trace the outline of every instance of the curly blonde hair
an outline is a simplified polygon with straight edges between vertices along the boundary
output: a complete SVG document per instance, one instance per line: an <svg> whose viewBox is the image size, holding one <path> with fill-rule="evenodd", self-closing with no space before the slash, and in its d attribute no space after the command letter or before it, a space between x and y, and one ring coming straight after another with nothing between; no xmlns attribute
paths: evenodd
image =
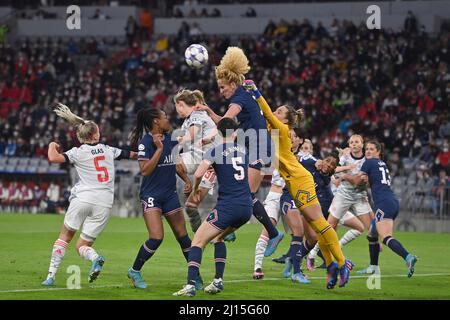
<svg viewBox="0 0 450 320"><path fill-rule="evenodd" d="M237 85L242 85L245 78L244 75L250 70L249 63L248 59L241 48L237 47L228 47L218 67L216 67L215 72L217 80L223 79L229 83L234 83Z"/></svg>

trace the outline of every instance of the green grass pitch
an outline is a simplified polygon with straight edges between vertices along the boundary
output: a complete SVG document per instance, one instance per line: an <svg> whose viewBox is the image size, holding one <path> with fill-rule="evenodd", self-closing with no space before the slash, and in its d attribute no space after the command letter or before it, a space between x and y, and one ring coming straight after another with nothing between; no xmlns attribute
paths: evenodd
<svg viewBox="0 0 450 320"><path fill-rule="evenodd" d="M238 241L227 245L228 255L224 281L225 290L217 296L209 296L200 291L194 298L173 297L172 293L180 289L185 282L187 269L179 247L167 224L164 242L150 261L143 267L143 275L150 287L144 291L132 288L126 274L147 234L143 218L124 219L112 218L104 232L95 244L96 250L107 258L101 275L92 285L87 282L87 274L91 263L81 259L75 251L75 240L71 243L58 273L55 287L49 289L40 285L47 273L51 248L58 234L64 216L17 214L0 214L0 300L7 299L181 299L189 300L214 299L373 299L450 299L450 235L442 234L398 232L395 236L410 250L419 256L415 275L410 280L406 276L405 262L385 247L380 256L381 273L381 289L368 290L366 283L367 277L358 277L354 271L347 287L330 290L325 289L325 272L320 269L308 274L313 282L309 285L295 284L281 276L283 266L272 262L270 257L264 260L265 281L252 281L252 273L255 243L261 229L261 225L246 225L237 231ZM362 236L344 248L344 254L355 262L357 271L368 264L368 247L366 238ZM210 282L214 274L213 253L212 246L208 246L204 252L201 270L206 285ZM70 274L66 272L69 265L78 265L81 269L81 289L67 289L66 282ZM286 237L273 257L278 256L286 250L290 241Z"/></svg>

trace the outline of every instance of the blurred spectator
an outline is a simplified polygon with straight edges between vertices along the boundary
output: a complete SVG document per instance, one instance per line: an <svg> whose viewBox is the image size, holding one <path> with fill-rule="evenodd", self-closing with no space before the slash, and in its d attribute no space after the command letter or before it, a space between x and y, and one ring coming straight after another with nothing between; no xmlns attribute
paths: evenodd
<svg viewBox="0 0 450 320"><path fill-rule="evenodd" d="M31 209L32 213L34 213L41 212L41 208L42 206L41 202L43 201L44 197L44 192L40 186L38 185L40 184L35 184L33 190L33 198L31 202Z"/></svg>
<svg viewBox="0 0 450 320"><path fill-rule="evenodd" d="M29 189L27 185L25 183L21 186L20 190L19 205L19 212L30 212L31 202L33 198L33 194L31 189Z"/></svg>
<svg viewBox="0 0 450 320"><path fill-rule="evenodd" d="M7 209L7 205L9 197L9 191L6 185L5 186L1 180L0 182L0 211L6 211Z"/></svg>
<svg viewBox="0 0 450 320"><path fill-rule="evenodd" d="M387 155L388 159L388 165L390 172L390 173L393 177L398 176L402 176L405 174L404 170L404 166L402 160L397 149Z"/></svg>
<svg viewBox="0 0 450 320"><path fill-rule="evenodd" d="M199 16L194 8L192 9L191 10L188 15L189 18L195 18Z"/></svg>
<svg viewBox="0 0 450 320"><path fill-rule="evenodd" d="M176 18L182 18L184 17L183 13L179 7L178 6L175 10L174 14L173 12L173 17Z"/></svg>
<svg viewBox="0 0 450 320"><path fill-rule="evenodd" d="M190 28L189 24L185 21L182 22L177 34L177 39L180 41L186 39L188 39L190 34Z"/></svg>
<svg viewBox="0 0 450 320"><path fill-rule="evenodd" d="M101 10L97 8L95 11L94 15L89 18L91 19L106 20L111 18L106 14L102 12L101 11Z"/></svg>
<svg viewBox="0 0 450 320"><path fill-rule="evenodd" d="M141 39L144 40L150 40L153 33L153 16L149 9L146 8L141 12L140 17Z"/></svg>
<svg viewBox="0 0 450 320"><path fill-rule="evenodd" d="M450 168L450 164L449 166L450 160L450 156L449 143L447 142L445 143L444 144L442 150L439 152L436 158L436 163L438 166L438 170L449 170Z"/></svg>
<svg viewBox="0 0 450 320"><path fill-rule="evenodd" d="M6 36L9 30L7 26L5 25L0 25L0 43L2 43L6 40Z"/></svg>
<svg viewBox="0 0 450 320"><path fill-rule="evenodd" d="M417 33L417 20L416 18L411 11L408 11L407 15L404 22L404 30L408 33L410 34Z"/></svg>
<svg viewBox="0 0 450 320"><path fill-rule="evenodd" d="M50 213L54 213L58 212L56 210L58 206L58 202L60 199L60 186L51 181L50 185L47 190L46 194L47 208L47 212Z"/></svg>
<svg viewBox="0 0 450 320"><path fill-rule="evenodd" d="M202 35L203 33L202 29L200 27L197 22L194 22L191 27L189 33L191 37Z"/></svg>
<svg viewBox="0 0 450 320"><path fill-rule="evenodd" d="M131 47L131 46L135 39L135 37L137 33L138 26L133 16L129 16L125 27L127 40L129 46Z"/></svg>
<svg viewBox="0 0 450 320"><path fill-rule="evenodd" d="M433 215L440 215L441 209L441 204L448 207L450 199L450 180L445 170L439 170L439 176L434 179L433 189L432 191L434 196L433 198L432 205Z"/></svg>
<svg viewBox="0 0 450 320"><path fill-rule="evenodd" d="M220 17L222 16L221 12L218 8L215 8L212 10L212 14L211 12L210 17Z"/></svg>
<svg viewBox="0 0 450 320"><path fill-rule="evenodd" d="M443 138L450 139L450 118L447 114L443 119L438 131L439 137Z"/></svg>
<svg viewBox="0 0 450 320"><path fill-rule="evenodd" d="M209 15L206 8L203 8L200 13L199 16L200 17L209 17Z"/></svg>
<svg viewBox="0 0 450 320"><path fill-rule="evenodd" d="M248 17L256 17L257 15L257 14L254 8L252 7L248 7L245 13L245 16Z"/></svg>
<svg viewBox="0 0 450 320"><path fill-rule="evenodd" d="M17 182L13 181L12 183L11 181L8 190L8 197L7 204L9 207L9 211L12 212L17 212L19 204L20 196L20 191L18 187Z"/></svg>
<svg viewBox="0 0 450 320"><path fill-rule="evenodd" d="M163 34L158 37L158 38L155 45L155 50L158 52L166 51L168 49L169 45L169 41L167 36Z"/></svg>
<svg viewBox="0 0 450 320"><path fill-rule="evenodd" d="M276 27L275 23L271 20L269 20L269 21L265 28L263 32L263 35L267 37L271 37L273 34L276 28Z"/></svg>

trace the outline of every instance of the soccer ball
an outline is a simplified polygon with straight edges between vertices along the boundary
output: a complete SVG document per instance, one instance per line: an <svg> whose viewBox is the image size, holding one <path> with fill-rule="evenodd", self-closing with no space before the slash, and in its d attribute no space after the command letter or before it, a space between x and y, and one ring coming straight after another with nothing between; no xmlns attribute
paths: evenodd
<svg viewBox="0 0 450 320"><path fill-rule="evenodd" d="M198 44L192 44L186 49L185 54L185 58L186 62L190 67L195 68L201 68L207 63L208 59L208 53L207 49L203 46Z"/></svg>

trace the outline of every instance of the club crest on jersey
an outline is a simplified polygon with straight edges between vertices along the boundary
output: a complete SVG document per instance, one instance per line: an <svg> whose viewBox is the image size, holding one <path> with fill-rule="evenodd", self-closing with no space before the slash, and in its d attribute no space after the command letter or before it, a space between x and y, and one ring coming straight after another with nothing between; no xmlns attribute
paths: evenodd
<svg viewBox="0 0 450 320"><path fill-rule="evenodd" d="M145 150L145 146L143 144L139 144L138 149L140 151L141 151Z"/></svg>

